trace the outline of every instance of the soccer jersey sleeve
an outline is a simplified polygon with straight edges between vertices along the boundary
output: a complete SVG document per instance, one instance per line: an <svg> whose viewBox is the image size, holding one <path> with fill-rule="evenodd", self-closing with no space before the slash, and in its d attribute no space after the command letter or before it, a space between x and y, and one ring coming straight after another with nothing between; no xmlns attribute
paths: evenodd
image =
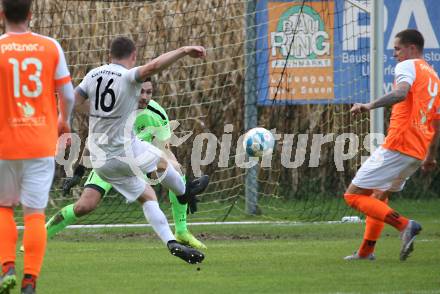
<svg viewBox="0 0 440 294"><path fill-rule="evenodd" d="M396 85L402 82L406 82L412 86L413 83L416 77L416 73L414 60L406 60L397 64L395 68L395 83Z"/></svg>
<svg viewBox="0 0 440 294"><path fill-rule="evenodd" d="M55 77L54 77L56 85L60 86L67 83L71 81L70 73L69 72L66 61L63 49L62 48L59 43L55 40L53 40L57 48L58 52L58 57L59 55L58 61L55 72Z"/></svg>
<svg viewBox="0 0 440 294"><path fill-rule="evenodd" d="M129 82L132 83L142 83L145 81L140 81L138 75L138 68L140 67L134 67L127 72L126 76Z"/></svg>

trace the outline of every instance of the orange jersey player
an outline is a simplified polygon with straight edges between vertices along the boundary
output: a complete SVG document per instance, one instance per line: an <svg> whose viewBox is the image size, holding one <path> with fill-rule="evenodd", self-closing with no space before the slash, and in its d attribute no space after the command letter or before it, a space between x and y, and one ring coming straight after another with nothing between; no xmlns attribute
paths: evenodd
<svg viewBox="0 0 440 294"><path fill-rule="evenodd" d="M70 76L62 49L56 40L27 31L19 33L8 32L0 37L0 89L2 106L0 110L0 137L9 139L0 141L0 159L24 159L53 156L58 136L57 125L57 102L55 98L55 92L56 88L70 82ZM32 145L28 139L33 138Z"/></svg>
<svg viewBox="0 0 440 294"><path fill-rule="evenodd" d="M2 0L1 16L5 22L6 33L0 37L0 187L0 261L2 265L2 273L0 277L0 293L9 293L16 283L15 268L17 233L13 207L21 202L24 215L24 228L23 241L25 249L24 262L24 276L22 282L22 293L35 293L36 281L42 265L46 246L45 211L54 172L54 158L58 133L70 132L70 125L69 121L74 99L73 88L63 51L57 41L51 38L29 32L28 25L31 15L30 8L33 0ZM59 115L58 113L55 92L59 92Z"/></svg>
<svg viewBox="0 0 440 294"><path fill-rule="evenodd" d="M396 34L394 42L394 56L398 62L395 68L395 79L394 90L382 97L370 103L364 104L355 104L350 111L355 114L380 107L393 105L388 133L382 146L375 151L361 167L345 193L344 197L348 205L366 214L366 227L363 241L358 251L352 255L345 257L346 260L375 259L374 252L375 244L380 235L386 222L401 232L402 245L400 253L400 260L405 260L414 249L414 241L416 236L422 229L421 225L415 221L405 218L387 205L388 197L391 192L397 192L402 190L407 179L421 166L423 170L429 171L436 167L436 154L440 133L440 106L439 89L440 81L436 72L423 58L424 37L416 30L408 29Z"/></svg>

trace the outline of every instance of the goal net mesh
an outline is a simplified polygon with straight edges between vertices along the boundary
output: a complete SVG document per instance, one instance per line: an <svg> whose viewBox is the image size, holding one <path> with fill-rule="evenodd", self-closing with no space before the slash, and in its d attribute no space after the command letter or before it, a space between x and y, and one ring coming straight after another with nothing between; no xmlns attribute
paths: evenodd
<svg viewBox="0 0 440 294"><path fill-rule="evenodd" d="M123 35L131 37L136 42L138 64L143 64L165 52L187 45L202 45L208 50L205 60L184 58L153 78L155 100L166 109L170 120L175 120L180 124L173 132L183 143L172 149L188 176L197 175L198 170L210 176L210 183L206 191L200 196L199 211L188 218L188 222L254 219L273 220L335 220L355 213L344 204L341 197L361 163L363 156L368 156L370 123L369 115L353 116L348 112L352 103L369 101L369 28L370 17L365 8L369 8L370 1L269 1L221 0L185 1L170 0L158 1L71 1L37 0L34 4L32 30L56 38L64 49L74 85L78 85L88 71L109 61L109 44L113 37ZM279 135L269 166L261 167L261 161L256 168L257 185L249 188L257 193L257 216L249 216L246 211L245 178L248 170L236 163L245 160L239 139L245 132L246 119ZM80 220L78 224L109 224L144 223L145 219L138 204L127 204L124 198L113 190L102 201L98 210ZM47 214L51 215L64 206L77 200L82 192L82 186L74 187L69 195L63 197L61 187L66 175L59 165L56 173ZM87 118L75 115L74 128L84 142L87 135ZM171 220L170 206L166 189L158 185L156 189L162 208ZM249 117L245 109L250 106L255 106L255 117Z"/></svg>

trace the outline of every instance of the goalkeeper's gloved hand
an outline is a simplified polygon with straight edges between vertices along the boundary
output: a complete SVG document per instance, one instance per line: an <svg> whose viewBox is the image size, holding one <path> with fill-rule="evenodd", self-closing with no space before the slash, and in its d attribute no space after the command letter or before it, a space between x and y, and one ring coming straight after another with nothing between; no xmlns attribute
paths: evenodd
<svg viewBox="0 0 440 294"><path fill-rule="evenodd" d="M189 213L194 214L196 211L197 213L198 208L197 207L197 203L201 200L197 199L199 198L195 196L188 202L187 213L188 215Z"/></svg>
<svg viewBox="0 0 440 294"><path fill-rule="evenodd" d="M180 196L177 196L178 201L182 204L188 204L187 214L188 213L194 214L197 210L197 202L199 202L199 199L195 196L198 194L202 193L206 188L209 182L209 178L207 175L203 175L203 176L199 178L192 181L188 182L186 186L186 193Z"/></svg>
<svg viewBox="0 0 440 294"><path fill-rule="evenodd" d="M185 194L184 195L178 196L177 197L178 200L180 204L185 205L183 204L188 204L187 209L187 214L192 213L190 214L194 214L197 210L197 202L201 201L194 195L189 196Z"/></svg>
<svg viewBox="0 0 440 294"><path fill-rule="evenodd" d="M67 178L63 181L62 190L63 188L63 196L67 196L70 192L71 188L79 184L81 177L74 175L73 177Z"/></svg>
<svg viewBox="0 0 440 294"><path fill-rule="evenodd" d="M79 165L75 168L73 177L67 178L63 181L63 185L62 188L63 192L63 196L67 196L70 192L71 188L79 184L81 180L81 179L85 173L85 167L81 165Z"/></svg>
<svg viewBox="0 0 440 294"><path fill-rule="evenodd" d="M194 214L198 209L197 204L200 200L196 196L192 196L188 203L187 210L187 214Z"/></svg>

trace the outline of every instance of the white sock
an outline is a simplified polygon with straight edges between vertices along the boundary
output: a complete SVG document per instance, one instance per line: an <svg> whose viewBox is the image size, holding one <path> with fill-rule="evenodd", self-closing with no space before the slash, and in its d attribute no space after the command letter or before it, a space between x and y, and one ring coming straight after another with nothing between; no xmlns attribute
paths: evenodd
<svg viewBox="0 0 440 294"><path fill-rule="evenodd" d="M182 195L185 193L186 187L185 183L182 178L182 177L170 163L168 163L168 167L164 173L158 173L157 173L160 179L161 178L163 174L166 174L165 175L161 182L162 185L171 190L178 196Z"/></svg>
<svg viewBox="0 0 440 294"><path fill-rule="evenodd" d="M169 226L167 219L162 211L159 206L157 201L146 201L143 205L143 211L145 216L147 220L152 226L154 230L161 240L167 245L168 241L175 240L175 238Z"/></svg>

